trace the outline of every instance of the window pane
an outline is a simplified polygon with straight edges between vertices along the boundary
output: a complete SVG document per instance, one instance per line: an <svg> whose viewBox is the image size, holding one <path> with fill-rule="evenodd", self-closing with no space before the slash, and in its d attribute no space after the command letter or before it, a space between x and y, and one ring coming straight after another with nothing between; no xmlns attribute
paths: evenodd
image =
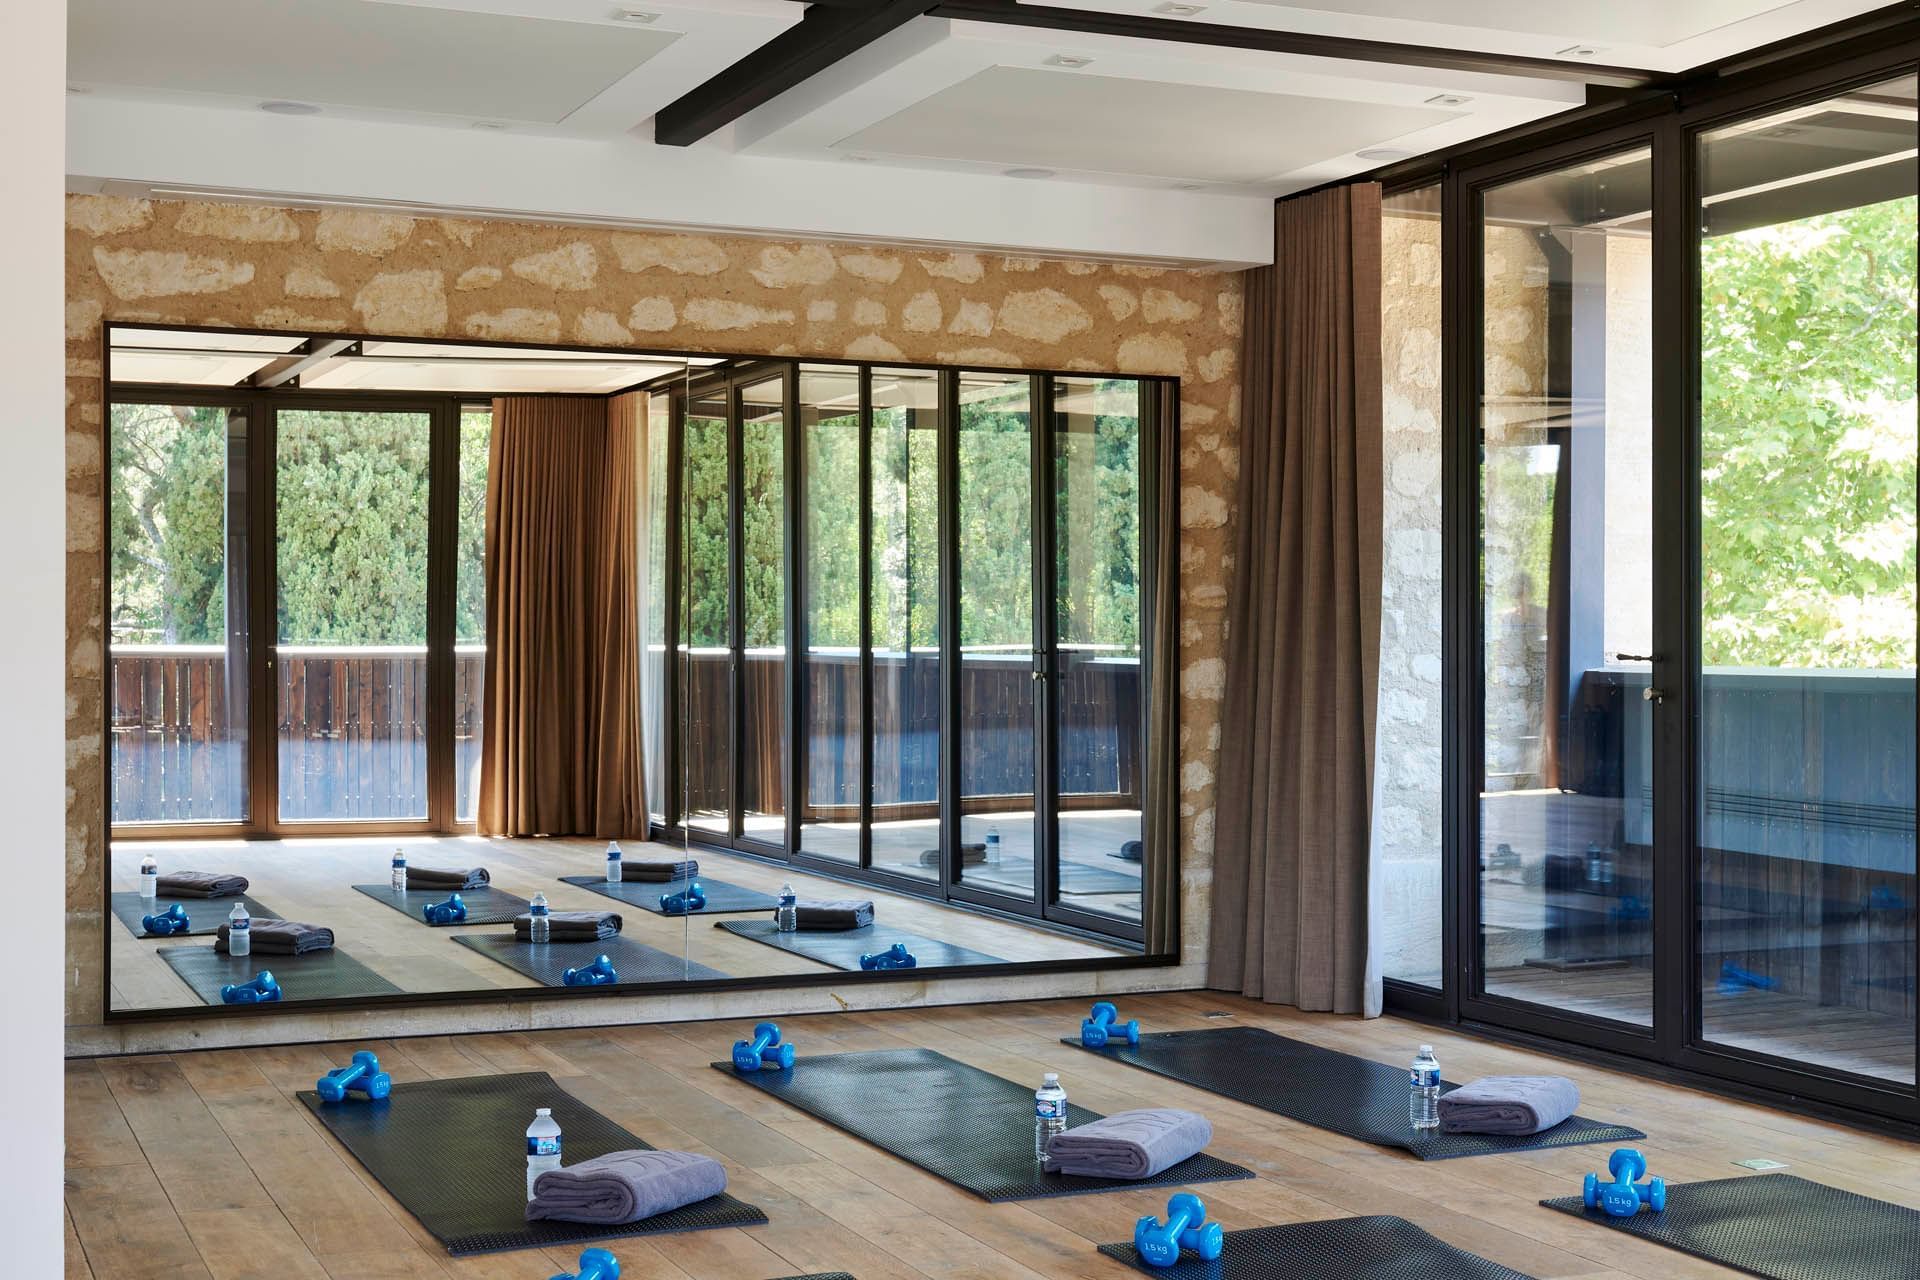
<svg viewBox="0 0 1920 1280"><path fill-rule="evenodd" d="M1914 1080L1916 521L1916 171L1915 82L1913 76L1711 133L1701 140L1701 603L1699 878L1703 1035L1712 1042L1908 1084Z"/></svg>
<svg viewBox="0 0 1920 1280"><path fill-rule="evenodd" d="M729 668L732 626L730 613L727 406L724 393L695 398L687 411L683 434L681 684L686 822L697 829L728 836L731 786L731 694Z"/></svg>
<svg viewBox="0 0 1920 1280"><path fill-rule="evenodd" d="M647 796L651 820L665 825L680 806L672 804L667 761L668 738L666 709L667 545L667 515L670 402L667 396L652 395L641 422L646 433L643 448L645 470L642 562L645 571L643 649L641 677Z"/></svg>
<svg viewBox="0 0 1920 1280"><path fill-rule="evenodd" d="M1139 920L1142 831L1143 726L1140 491L1141 385L1131 379L1061 378L1054 381L1055 631L1057 654L1052 713L1057 721L1060 873L1059 900L1068 906Z"/></svg>
<svg viewBox="0 0 1920 1280"><path fill-rule="evenodd" d="M741 601L744 651L742 665L743 731L742 834L784 847L787 769L784 541L784 378L776 378L747 387L742 393L741 467L742 507Z"/></svg>
<svg viewBox="0 0 1920 1280"><path fill-rule="evenodd" d="M490 406L462 406L460 417L458 522L456 554L454 750L456 818L465 822L476 819L483 718L486 641L485 520L492 414Z"/></svg>
<svg viewBox="0 0 1920 1280"><path fill-rule="evenodd" d="M1376 753L1383 784L1374 830L1378 851L1377 908L1383 975L1436 988L1442 985L1443 716L1442 699L1442 497L1440 451L1442 397L1440 188L1433 186L1386 199L1382 219L1383 517L1383 572Z"/></svg>
<svg viewBox="0 0 1920 1280"><path fill-rule="evenodd" d="M804 365L799 377L804 495L804 669L802 691L807 789L801 814L800 847L806 853L852 863L858 861L862 746L859 561L860 373L855 369Z"/></svg>
<svg viewBox="0 0 1920 1280"><path fill-rule="evenodd" d="M247 819L246 417L243 411L193 405L117 404L110 407L110 658L112 822L238 822Z"/></svg>
<svg viewBox="0 0 1920 1280"><path fill-rule="evenodd" d="M275 677L279 712L280 818L284 821L426 818L426 620L430 414L344 409L285 409L276 412L278 630Z"/></svg>

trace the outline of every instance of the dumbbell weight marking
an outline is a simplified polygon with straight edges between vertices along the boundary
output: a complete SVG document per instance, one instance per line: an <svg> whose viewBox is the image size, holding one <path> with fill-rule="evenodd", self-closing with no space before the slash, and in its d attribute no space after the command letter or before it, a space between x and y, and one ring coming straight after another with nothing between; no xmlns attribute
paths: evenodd
<svg viewBox="0 0 1920 1280"><path fill-rule="evenodd" d="M1169 1199L1167 1223L1163 1224L1150 1215L1137 1220L1134 1240L1135 1248L1143 1260L1154 1266L1167 1267L1178 1261L1183 1249L1192 1251L1204 1261L1219 1259L1224 1246L1224 1231L1218 1223L1207 1223L1205 1206L1196 1195L1181 1192Z"/></svg>

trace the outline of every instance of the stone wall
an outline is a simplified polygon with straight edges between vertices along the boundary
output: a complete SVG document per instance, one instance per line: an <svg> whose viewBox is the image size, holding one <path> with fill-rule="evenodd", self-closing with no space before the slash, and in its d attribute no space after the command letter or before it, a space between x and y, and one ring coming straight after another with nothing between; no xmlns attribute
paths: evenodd
<svg viewBox="0 0 1920 1280"><path fill-rule="evenodd" d="M1241 282L1238 274L865 245L796 242L189 202L71 196L67 213L68 536L67 995L70 1049L88 1050L198 1042L208 1024L99 1027L104 830L102 704L101 320L544 342L1174 375L1181 377L1181 768L1183 965L1179 969L845 988L855 1006L1198 985L1206 948L1232 498L1237 449ZM464 1006L428 1013L256 1019L218 1032L235 1041L353 1033L695 1017L769 1010L769 996L697 995L612 1001ZM836 1007L823 988L773 997L780 1010Z"/></svg>

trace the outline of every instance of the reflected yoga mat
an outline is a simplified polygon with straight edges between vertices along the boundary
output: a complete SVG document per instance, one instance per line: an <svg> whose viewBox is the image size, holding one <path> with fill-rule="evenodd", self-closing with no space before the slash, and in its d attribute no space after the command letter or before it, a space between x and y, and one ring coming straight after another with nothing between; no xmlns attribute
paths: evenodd
<svg viewBox="0 0 1920 1280"><path fill-rule="evenodd" d="M782 934L774 921L728 921L716 922L716 927L746 938L800 954L808 958L843 970L860 971L860 955L883 952L902 942L917 960L917 969L1009 963L1004 958L975 951L879 924L852 930L798 930Z"/></svg>
<svg viewBox="0 0 1920 1280"><path fill-rule="evenodd" d="M1349 1280L1360 1276L1372 1280L1532 1280L1526 1275L1445 1243L1405 1219L1388 1216L1368 1216L1226 1231L1221 1258L1208 1263L1189 1252L1171 1267L1156 1267L1141 1260L1132 1242L1099 1245L1099 1252L1148 1274L1175 1280Z"/></svg>
<svg viewBox="0 0 1920 1280"><path fill-rule="evenodd" d="M1036 1158L1032 1089L924 1048L808 1056L804 1040L794 1042L799 1056L793 1069L737 1072L730 1061L710 1064L717 1069L993 1203L1138 1188L1154 1188L1253 1178L1253 1172L1201 1152L1151 1177L1134 1180L1088 1177L1044 1172ZM1068 1128L1101 1119L1099 1114L1069 1103Z"/></svg>
<svg viewBox="0 0 1920 1280"><path fill-rule="evenodd" d="M207 1004L222 1005L220 990L223 985L248 983L263 969L271 972L282 989L282 1002L402 994L402 989L336 947L299 956L259 954L237 957L215 952L211 946L159 947L156 952Z"/></svg>
<svg viewBox="0 0 1920 1280"><path fill-rule="evenodd" d="M659 883L628 881L609 883L603 877L572 876L560 878L565 882L656 914L665 915L660 906L662 894L683 892L690 883L686 880ZM754 889L696 876L706 895L706 906L688 914L697 915L758 912L771 913L777 904L774 896Z"/></svg>
<svg viewBox="0 0 1920 1280"><path fill-rule="evenodd" d="M1784 1174L1775 1173L1668 1185L1665 1212L1644 1211L1631 1218L1613 1218L1598 1209L1587 1210L1580 1195L1540 1201L1546 1207L1770 1280L1911 1280L1920 1273L1920 1212Z"/></svg>
<svg viewBox="0 0 1920 1280"><path fill-rule="evenodd" d="M1412 1130L1408 1116L1409 1079L1407 1070L1283 1037L1254 1027L1146 1033L1136 1048L1121 1042L1093 1052L1315 1127L1371 1143L1406 1150L1426 1161L1593 1143L1618 1143L1646 1137L1638 1129L1604 1124L1576 1115L1541 1133L1519 1136L1460 1134ZM1078 1036L1063 1039L1063 1043L1081 1048ZM1443 1092L1459 1087L1443 1081Z"/></svg>
<svg viewBox="0 0 1920 1280"><path fill-rule="evenodd" d="M607 955L620 980L614 986L723 978L731 976L708 966L688 961L684 957L619 936L591 941L535 943L519 941L512 932L457 935L454 940L546 986L564 987L564 969L589 967L599 955Z"/></svg>
<svg viewBox="0 0 1920 1280"><path fill-rule="evenodd" d="M544 1072L394 1084L389 1100L322 1103L313 1090L297 1096L376 1181L455 1256L586 1243L627 1236L766 1224L761 1209L724 1194L637 1222L601 1225L546 1220L526 1222L526 1154L522 1135L536 1108L549 1107L562 1130L566 1165L622 1150L649 1149L650 1145L573 1096Z"/></svg>
<svg viewBox="0 0 1920 1280"><path fill-rule="evenodd" d="M225 923L235 903L244 903L250 915L256 919L278 919L278 913L248 895L219 898L174 898L163 895L153 899L142 898L137 892L114 892L110 899L111 911L135 936L143 938L188 937L215 934L220 926ZM143 916L164 913L177 902L187 913L191 927L185 934L151 935L144 932L141 922Z"/></svg>
<svg viewBox="0 0 1920 1280"><path fill-rule="evenodd" d="M518 915L526 912L530 905L527 900L495 887L464 889L394 891L390 884L354 884L354 889L411 917L416 923L431 927L454 927L430 923L423 918L422 908L430 904L445 903L455 892L460 896L468 912L466 919L458 923L462 926L509 923Z"/></svg>

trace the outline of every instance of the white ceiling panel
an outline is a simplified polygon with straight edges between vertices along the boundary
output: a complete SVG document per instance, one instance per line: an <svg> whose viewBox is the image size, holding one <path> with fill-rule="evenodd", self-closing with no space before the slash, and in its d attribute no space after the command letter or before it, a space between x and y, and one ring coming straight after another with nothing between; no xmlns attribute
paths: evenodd
<svg viewBox="0 0 1920 1280"><path fill-rule="evenodd" d="M1234 6L1249 4L1421 22L1439 21L1459 27L1563 36L1664 47L1787 5L1778 0L1607 0L1603 3L1569 3L1564 0L1453 0L1438 6L1431 0L1238 0Z"/></svg>

